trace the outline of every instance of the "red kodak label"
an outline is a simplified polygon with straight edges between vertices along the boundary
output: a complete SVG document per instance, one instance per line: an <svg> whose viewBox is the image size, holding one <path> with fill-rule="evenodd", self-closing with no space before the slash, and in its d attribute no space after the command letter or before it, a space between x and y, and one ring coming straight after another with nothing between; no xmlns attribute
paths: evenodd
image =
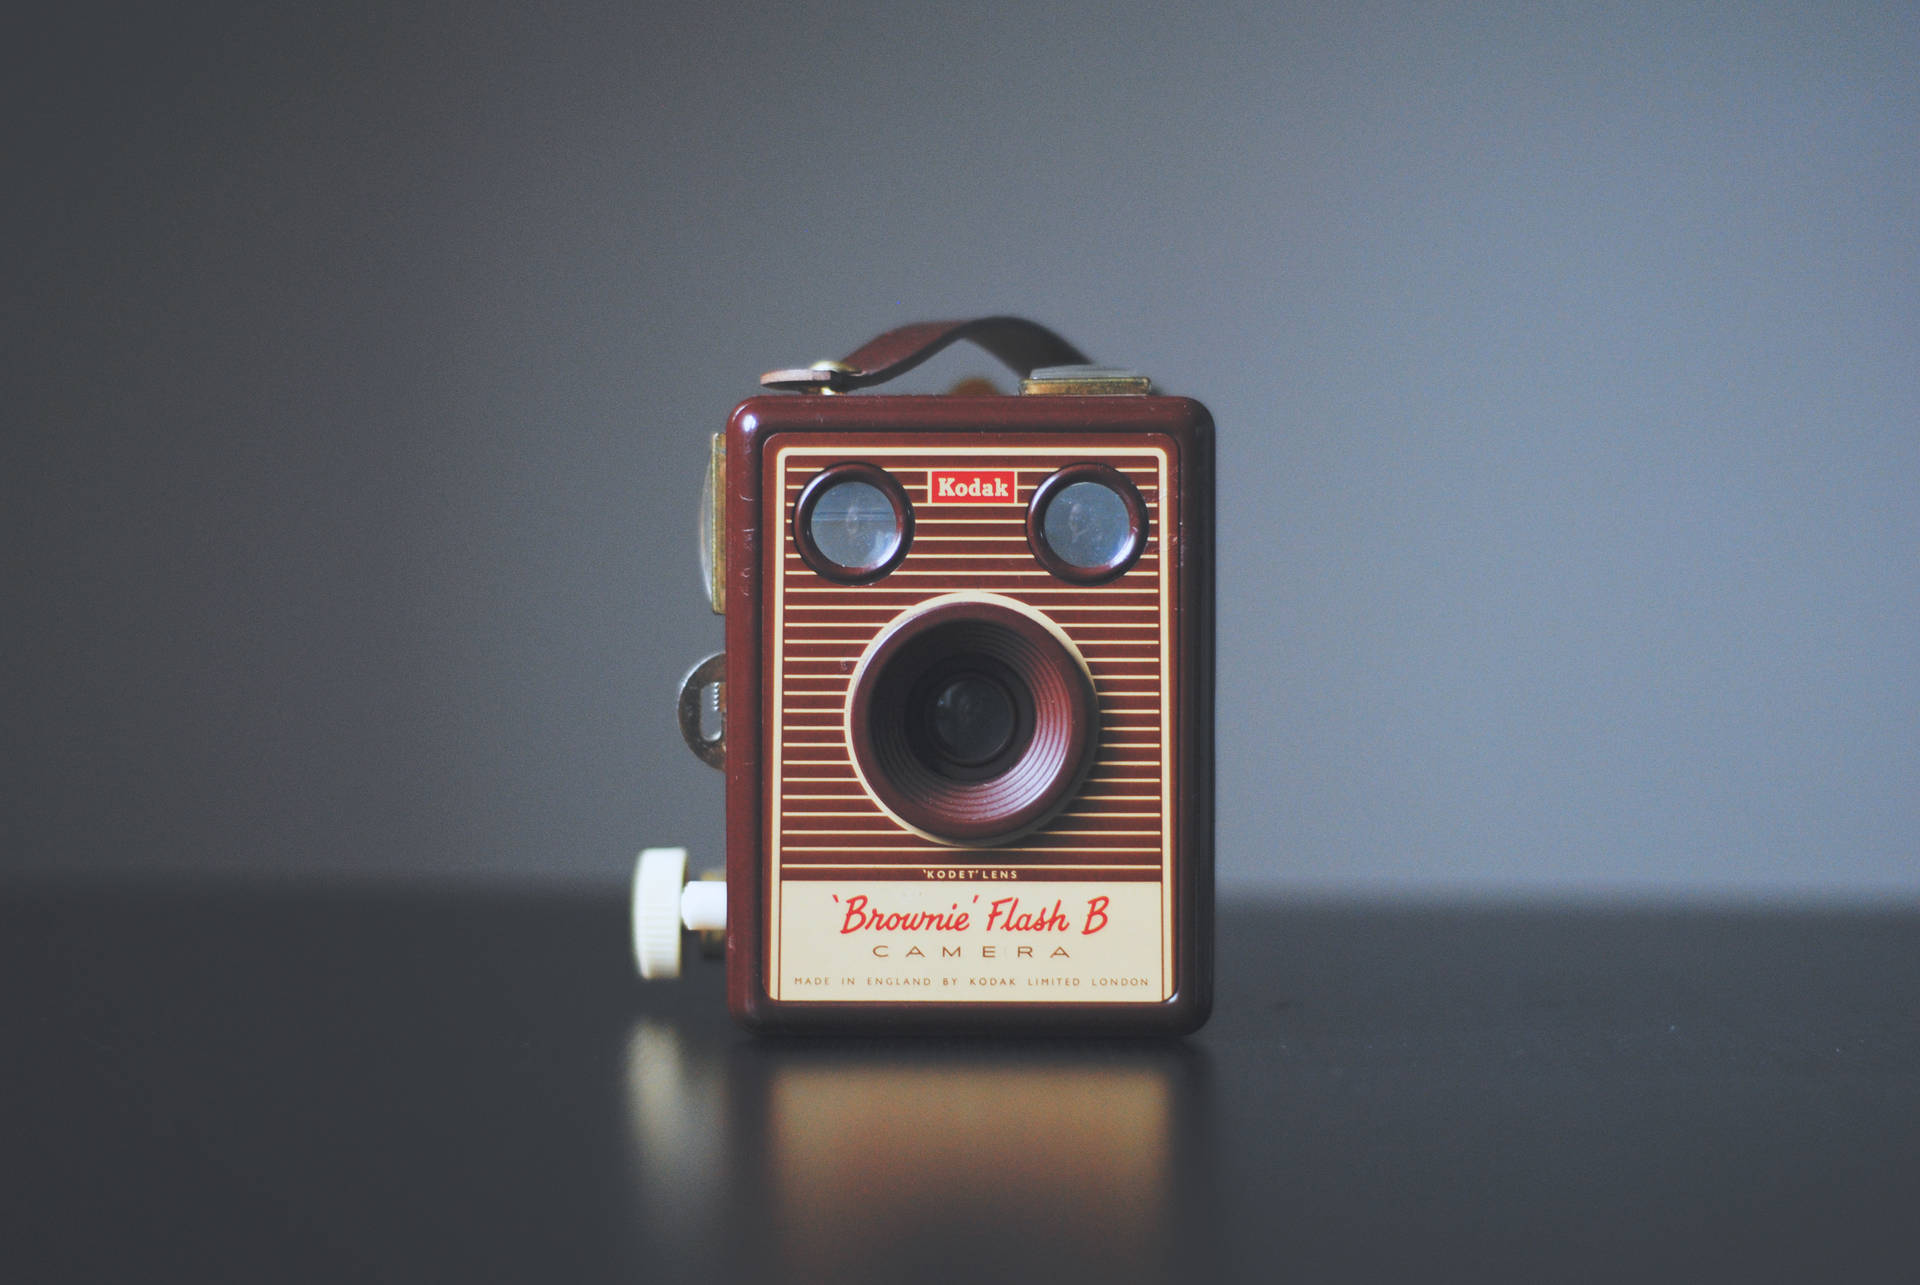
<svg viewBox="0 0 1920 1285"><path fill-rule="evenodd" d="M928 473L928 504L972 504L1015 503L1017 499L1015 469L931 469Z"/></svg>

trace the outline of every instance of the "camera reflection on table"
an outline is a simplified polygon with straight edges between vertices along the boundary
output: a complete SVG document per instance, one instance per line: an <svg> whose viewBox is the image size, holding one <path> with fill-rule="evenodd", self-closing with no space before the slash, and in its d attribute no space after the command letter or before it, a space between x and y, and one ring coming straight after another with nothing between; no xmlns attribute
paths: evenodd
<svg viewBox="0 0 1920 1285"><path fill-rule="evenodd" d="M742 1041L724 1048L686 1038L671 1022L645 1018L634 1027L626 1046L626 1089L640 1211L637 1228L653 1261L689 1271L718 1261L733 1270L767 1270L809 1279L935 1271L943 1274L1010 1261L1122 1278L1161 1275L1200 1232L1197 1175L1207 1113L1204 1052L1182 1043L1158 1041L964 1045L907 1043Z"/></svg>

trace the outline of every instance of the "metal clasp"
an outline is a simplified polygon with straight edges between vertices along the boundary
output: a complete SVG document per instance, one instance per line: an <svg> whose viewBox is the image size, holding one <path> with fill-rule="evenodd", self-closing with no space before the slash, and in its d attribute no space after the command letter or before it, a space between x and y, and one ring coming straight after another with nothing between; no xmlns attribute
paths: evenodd
<svg viewBox="0 0 1920 1285"><path fill-rule="evenodd" d="M717 769L725 769L725 725L726 703L724 672L725 653L712 654L694 666L683 681L677 704L677 715L682 736L690 750L704 762Z"/></svg>
<svg viewBox="0 0 1920 1285"><path fill-rule="evenodd" d="M1152 392L1151 380L1144 374L1129 369L1088 365L1071 365L1036 368L1023 379L1021 393L1028 395L1144 395Z"/></svg>

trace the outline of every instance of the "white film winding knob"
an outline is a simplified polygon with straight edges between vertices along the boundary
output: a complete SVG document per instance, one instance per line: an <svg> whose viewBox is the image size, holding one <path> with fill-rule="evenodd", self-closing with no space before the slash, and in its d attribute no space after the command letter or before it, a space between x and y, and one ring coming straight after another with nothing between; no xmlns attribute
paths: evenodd
<svg viewBox="0 0 1920 1285"><path fill-rule="evenodd" d="M679 977L681 969L681 904L688 855L685 848L647 848L639 854L633 885L632 926L635 957L641 977L648 980Z"/></svg>
<svg viewBox="0 0 1920 1285"><path fill-rule="evenodd" d="M717 879L686 883L687 851L683 848L651 848L641 851L635 870L632 898L632 927L634 954L641 977L648 980L677 978L681 974L682 930L705 933L723 932L727 923L726 883Z"/></svg>

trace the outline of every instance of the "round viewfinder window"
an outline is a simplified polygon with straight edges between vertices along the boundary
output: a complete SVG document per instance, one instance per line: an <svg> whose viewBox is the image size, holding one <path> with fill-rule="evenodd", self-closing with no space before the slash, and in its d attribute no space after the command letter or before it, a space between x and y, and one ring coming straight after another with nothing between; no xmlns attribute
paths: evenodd
<svg viewBox="0 0 1920 1285"><path fill-rule="evenodd" d="M1064 561L1085 569L1104 569L1125 557L1133 540L1129 510L1120 496L1107 486L1091 481L1073 483L1062 489L1049 506L1042 528L1047 545Z"/></svg>
<svg viewBox="0 0 1920 1285"><path fill-rule="evenodd" d="M816 475L803 490L795 511L795 537L804 560L821 574L842 582L861 583L885 576L904 556L913 529L910 505L899 485L885 471L866 464L837 465Z"/></svg>
<svg viewBox="0 0 1920 1285"><path fill-rule="evenodd" d="M1028 521L1028 539L1038 559L1059 577L1081 583L1097 583L1120 575L1138 558L1146 543L1147 521L1144 503L1135 487L1116 470L1103 465L1082 464L1058 471L1037 488Z"/></svg>
<svg viewBox="0 0 1920 1285"><path fill-rule="evenodd" d="M898 546L899 536L894 509L888 497L878 488L863 481L847 480L828 488L813 509L808 527L816 548L829 560L842 567L863 568L884 564Z"/></svg>

